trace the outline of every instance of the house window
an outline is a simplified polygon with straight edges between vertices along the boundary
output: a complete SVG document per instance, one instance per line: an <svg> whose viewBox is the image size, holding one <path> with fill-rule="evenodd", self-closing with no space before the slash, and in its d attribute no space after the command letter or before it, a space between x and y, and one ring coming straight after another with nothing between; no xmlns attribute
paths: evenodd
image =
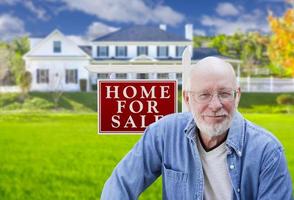
<svg viewBox="0 0 294 200"><path fill-rule="evenodd" d="M116 49L116 57L127 57L127 47L125 46L117 46Z"/></svg>
<svg viewBox="0 0 294 200"><path fill-rule="evenodd" d="M37 83L49 83L49 69L37 69Z"/></svg>
<svg viewBox="0 0 294 200"><path fill-rule="evenodd" d="M148 47L146 46L138 46L137 49L137 56L144 55L148 55Z"/></svg>
<svg viewBox="0 0 294 200"><path fill-rule="evenodd" d="M157 76L158 79L169 79L169 74L167 73L158 73Z"/></svg>
<svg viewBox="0 0 294 200"><path fill-rule="evenodd" d="M73 83L75 83L75 85L78 81L78 70L76 69L67 69L66 72L66 81L65 79L66 84Z"/></svg>
<svg viewBox="0 0 294 200"><path fill-rule="evenodd" d="M157 56L160 57L168 57L168 46L161 46L157 47Z"/></svg>
<svg viewBox="0 0 294 200"><path fill-rule="evenodd" d="M149 78L149 74L147 73L138 73L137 75L137 79L148 79Z"/></svg>
<svg viewBox="0 0 294 200"><path fill-rule="evenodd" d="M116 79L127 79L127 73L116 73Z"/></svg>
<svg viewBox="0 0 294 200"><path fill-rule="evenodd" d="M60 53L61 51L61 41L53 41L53 52L56 53Z"/></svg>
<svg viewBox="0 0 294 200"><path fill-rule="evenodd" d="M108 57L108 47L106 46L98 46L97 49L97 57Z"/></svg>
<svg viewBox="0 0 294 200"><path fill-rule="evenodd" d="M97 75L97 79L108 79L109 78L108 73L98 73Z"/></svg>
<svg viewBox="0 0 294 200"><path fill-rule="evenodd" d="M183 52L186 47L184 46L177 46L176 49L176 57L182 57Z"/></svg>

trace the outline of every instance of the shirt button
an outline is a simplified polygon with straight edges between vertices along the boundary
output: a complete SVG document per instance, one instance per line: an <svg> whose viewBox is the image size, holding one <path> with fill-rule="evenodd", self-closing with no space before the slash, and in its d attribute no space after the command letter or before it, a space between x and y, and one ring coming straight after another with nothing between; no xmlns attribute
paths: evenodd
<svg viewBox="0 0 294 200"><path fill-rule="evenodd" d="M240 192L240 188L238 188L237 190L238 194Z"/></svg>
<svg viewBox="0 0 294 200"><path fill-rule="evenodd" d="M235 168L235 167L232 163L229 167L231 170Z"/></svg>

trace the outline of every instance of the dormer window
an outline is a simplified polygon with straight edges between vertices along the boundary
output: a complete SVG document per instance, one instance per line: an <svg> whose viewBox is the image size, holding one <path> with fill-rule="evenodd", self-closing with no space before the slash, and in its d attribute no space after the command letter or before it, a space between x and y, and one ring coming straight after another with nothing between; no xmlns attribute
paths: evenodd
<svg viewBox="0 0 294 200"><path fill-rule="evenodd" d="M108 47L106 46L98 46L97 49L97 57L108 57Z"/></svg>
<svg viewBox="0 0 294 200"><path fill-rule="evenodd" d="M158 47L157 48L157 56L161 58L165 58L168 57L168 46L160 46Z"/></svg>
<svg viewBox="0 0 294 200"><path fill-rule="evenodd" d="M56 53L61 53L61 41L53 41L53 52Z"/></svg>
<svg viewBox="0 0 294 200"><path fill-rule="evenodd" d="M182 57L183 52L186 47L184 46L177 46L176 49L176 57Z"/></svg>
<svg viewBox="0 0 294 200"><path fill-rule="evenodd" d="M137 56L144 55L146 55L147 57L148 53L148 47L146 46L138 46L137 49Z"/></svg>
<svg viewBox="0 0 294 200"><path fill-rule="evenodd" d="M116 57L127 57L127 47L125 46L117 46L116 49Z"/></svg>

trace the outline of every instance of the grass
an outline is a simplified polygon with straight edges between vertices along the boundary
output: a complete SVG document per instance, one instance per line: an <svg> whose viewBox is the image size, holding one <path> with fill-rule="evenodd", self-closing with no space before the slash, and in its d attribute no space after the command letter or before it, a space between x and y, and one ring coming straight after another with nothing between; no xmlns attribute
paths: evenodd
<svg viewBox="0 0 294 200"><path fill-rule="evenodd" d="M95 113L82 114L58 113L1 113L0 120L0 199L28 199L32 200L37 199L97 199L100 195L104 183L111 173L114 167L121 158L129 151L139 138L141 136L102 136L96 134L97 126L97 118ZM294 135L292 134L294 127L294 115L270 114L246 114L246 117L274 132L283 144L286 150L286 155L292 177L294 176ZM140 199L161 199L161 179L145 191Z"/></svg>
<svg viewBox="0 0 294 200"><path fill-rule="evenodd" d="M44 92L31 92L28 96L23 102L20 97L20 94L14 93L0 94L0 108L4 110L30 110L28 111L37 110L49 110L54 111L56 110L66 112L64 111L85 112L97 112L97 92L67 92L63 93L59 101L58 100L58 105L57 110L54 106L53 94Z"/></svg>
<svg viewBox="0 0 294 200"><path fill-rule="evenodd" d="M23 102L20 101L19 94L14 93L0 94L0 109L5 110L30 110L28 111L37 110L56 111L54 107L53 97L52 93L38 92L29 93L29 97ZM239 107L243 113L252 113L256 112L261 113L285 113L289 112L294 113L294 105L290 106L278 105L275 98L284 93L242 93L242 96ZM65 92L61 97L58 103L57 111L67 112L97 112L97 96L96 92ZM179 85L178 100L178 111L181 111L182 91ZM294 93L287 93L290 94L294 95Z"/></svg>

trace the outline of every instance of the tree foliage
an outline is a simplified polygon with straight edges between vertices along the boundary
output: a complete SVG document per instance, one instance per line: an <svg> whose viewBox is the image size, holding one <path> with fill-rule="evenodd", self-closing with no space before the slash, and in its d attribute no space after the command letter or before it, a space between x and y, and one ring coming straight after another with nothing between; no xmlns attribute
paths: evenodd
<svg viewBox="0 0 294 200"><path fill-rule="evenodd" d="M10 65L10 58L12 53L11 53L7 44L2 42L0 44L0 80L4 78L4 77L7 73L9 69Z"/></svg>
<svg viewBox="0 0 294 200"><path fill-rule="evenodd" d="M23 58L22 60L22 56L29 50L29 42L27 37L22 37L24 38L17 38L13 40L10 44L10 48L11 48L13 53L10 58L11 66L10 65L11 70L14 75L16 79L16 83L19 85L21 85L21 77L25 72L25 64Z"/></svg>
<svg viewBox="0 0 294 200"><path fill-rule="evenodd" d="M21 77L25 72L25 65L24 61L22 57L29 49L29 42L27 37L19 37L21 38L16 38L13 40L9 42L0 42L0 80L5 78L6 74L11 74L13 79L9 82L11 83L15 83L18 85L22 84L21 83Z"/></svg>
<svg viewBox="0 0 294 200"><path fill-rule="evenodd" d="M294 77L294 1L289 2L293 6L286 11L283 16L279 17L275 17L271 12L268 18L269 24L272 31L272 34L269 46L268 47L268 54L271 61L274 65L281 69L284 69L285 72L290 74Z"/></svg>
<svg viewBox="0 0 294 200"><path fill-rule="evenodd" d="M262 35L257 32L253 32L245 33L237 32L232 35L224 35L224 34L216 36L211 39L210 46L216 48L220 53L222 55L230 57L241 60L243 64L241 65L244 67L244 71L246 71L249 73L255 68L262 67L268 65L269 61L267 55L265 54L269 40L268 36Z"/></svg>
<svg viewBox="0 0 294 200"><path fill-rule="evenodd" d="M193 39L193 47L195 48L206 47L209 42L210 44L210 42L212 38L208 36L206 36L196 35L198 36L194 36Z"/></svg>

